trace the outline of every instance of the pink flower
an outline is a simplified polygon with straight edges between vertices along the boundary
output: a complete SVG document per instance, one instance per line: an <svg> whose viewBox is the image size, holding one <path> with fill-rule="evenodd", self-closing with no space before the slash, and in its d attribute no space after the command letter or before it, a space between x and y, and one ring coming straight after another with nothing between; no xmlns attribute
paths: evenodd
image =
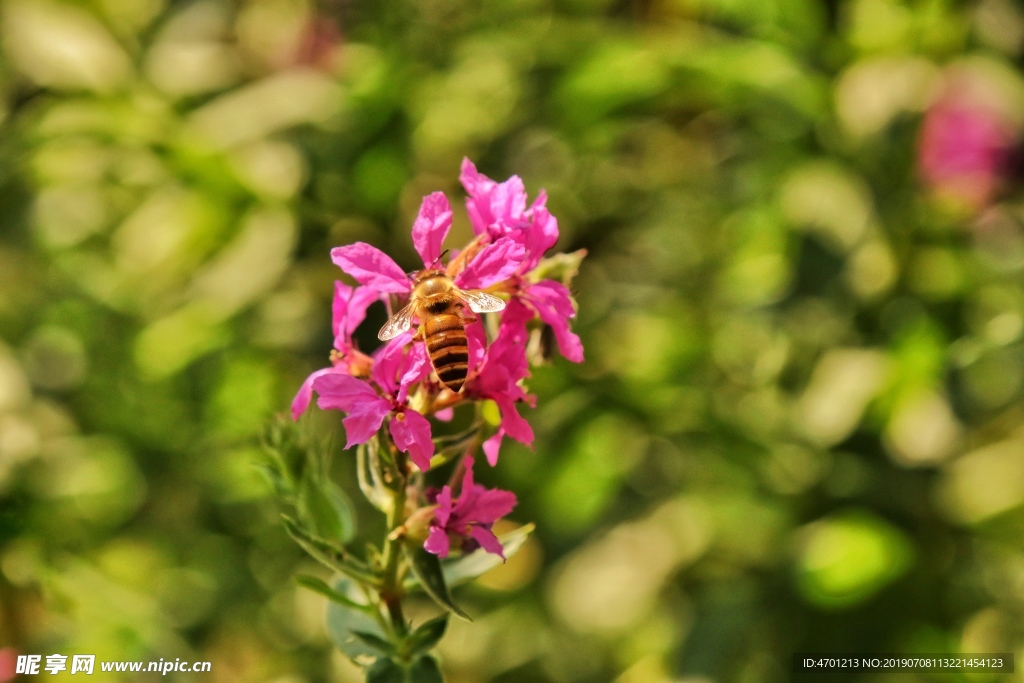
<svg viewBox="0 0 1024 683"><path fill-rule="evenodd" d="M519 290L513 295L521 299L536 311L543 322L552 328L560 351L564 357L573 362L580 363L585 359L581 339L570 330L569 322L576 314L568 289L562 284L553 280L542 280L536 283L530 283L524 280L519 283Z"/></svg>
<svg viewBox="0 0 1024 683"><path fill-rule="evenodd" d="M382 293L409 294L412 287L412 280L389 256L368 244L360 242L355 244L334 248L331 253L334 263L362 284ZM525 255L525 248L511 239L498 239L481 250L454 279L457 286L467 289L483 289L506 279L517 270ZM441 246L451 226L452 214L449 202L443 193L437 192L425 197L412 229L413 243L426 268L435 267L441 254Z"/></svg>
<svg viewBox="0 0 1024 683"><path fill-rule="evenodd" d="M478 172L474 164L464 157L459 179L469 196L465 202L475 235L485 235L488 241L494 241L508 236L524 246L527 254L518 271L521 275L535 268L545 252L557 242L559 233L557 221L546 208L547 194L542 190L532 205L527 209L527 195L522 180L517 176L513 176L503 183L498 183Z"/></svg>
<svg viewBox="0 0 1024 683"><path fill-rule="evenodd" d="M515 406L516 402L526 402L532 405L534 400L523 389L519 383L529 375L529 365L526 356L526 346L528 335L526 324L534 314L514 298L505 309L496 339L485 351L481 351L482 342L473 340L483 335L483 330L479 323L466 327L470 343L471 364L475 357L480 360L464 391L471 397L494 400L501 412L501 422L497 433L482 445L490 465L496 465L502 440L507 435L526 445L532 445L534 434L528 422L520 416Z"/></svg>
<svg viewBox="0 0 1024 683"><path fill-rule="evenodd" d="M343 421L347 436L346 449L370 440L381 427L385 419L390 416L389 429L395 444L401 451L406 452L421 471L428 471L434 448L429 420L408 405L409 388L425 379L431 370L424 345L414 345L406 351L405 347L411 339L411 334L407 332L395 338L376 352L370 382L343 373L330 372L319 375L312 381L312 388L318 395L318 406L322 409L335 409L349 413Z"/></svg>
<svg viewBox="0 0 1024 683"><path fill-rule="evenodd" d="M18 651L11 647L0 648L0 683L5 683L14 679L17 675L17 667Z"/></svg>
<svg viewBox="0 0 1024 683"><path fill-rule="evenodd" d="M503 548L491 529L496 521L511 512L517 503L516 495L507 491L492 489L473 483L473 459L466 456L465 463L466 470L458 500L453 502L451 487L446 485L437 497L437 504L427 540L424 544L426 551L446 558L450 553L452 537L461 539L461 548L467 552L479 547L504 558Z"/></svg>
<svg viewBox="0 0 1024 683"><path fill-rule="evenodd" d="M556 244L559 234L557 221L546 209L546 194L542 191L531 207L527 209L527 196L522 182L516 175L503 183L497 183L479 172L469 159L463 159L460 180L469 195L467 202L467 211L473 224L474 232L485 241L497 239L511 239L522 245L526 254L514 276L513 296L521 299L537 312L543 322L553 329L561 354L572 362L582 362L584 358L581 340L569 329L569 320L576 316L568 289L560 283L552 280L544 280L534 283L526 278L526 274L537 266L546 251Z"/></svg>
<svg viewBox="0 0 1024 683"><path fill-rule="evenodd" d="M312 386L315 379L326 374L335 373L358 375L366 373L372 363L371 359L357 350L354 345L352 335L365 318L367 308L378 298L378 294L371 289L363 287L352 288L341 282L335 282L335 293L332 308L332 328L335 338L334 345L336 352L332 354L332 366L311 373L303 383L293 401L291 408L293 419L297 421L307 408L312 396Z"/></svg>

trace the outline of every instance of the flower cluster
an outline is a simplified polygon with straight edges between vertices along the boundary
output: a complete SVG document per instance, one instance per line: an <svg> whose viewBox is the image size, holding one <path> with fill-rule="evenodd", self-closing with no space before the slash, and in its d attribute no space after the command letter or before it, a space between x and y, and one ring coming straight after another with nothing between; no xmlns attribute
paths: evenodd
<svg viewBox="0 0 1024 683"><path fill-rule="evenodd" d="M569 327L576 310L568 287L583 252L561 260L544 257L559 238L558 223L548 210L544 191L529 205L522 180L515 176L500 184L481 174L471 162L464 159L460 180L468 195L466 206L475 238L442 265L444 243L452 224L452 209L445 194L437 192L425 197L412 228L412 241L426 271L438 271L448 276L457 290L482 290L505 301L505 308L487 323L480 317L463 315L468 376L459 393L447 388L436 376L423 337L424 320L416 318L419 333L402 332L369 355L359 350L352 338L371 305L380 300L393 312L406 306L417 282L383 252L363 242L332 249L332 261L359 284L354 287L336 282L333 310L334 347L330 366L313 372L302 385L291 406L295 420L307 409L315 392L319 408L343 411L348 449L367 442L380 433L396 452L404 453L421 473L429 470L436 451L431 420L449 421L457 405L492 400L501 415L497 430L483 441L483 451L492 467L497 461L504 436L531 446L535 435L519 411L519 404L535 405L522 383L529 375L528 343L539 328L549 327L563 356L574 363L583 361L583 345ZM426 550L447 557L451 537L461 537L463 550L476 544L501 555L501 547L489 527L512 509L516 499L510 492L489 491L473 483L472 458L467 455L460 495L455 503L448 485L437 498ZM423 508L435 504L423 495Z"/></svg>

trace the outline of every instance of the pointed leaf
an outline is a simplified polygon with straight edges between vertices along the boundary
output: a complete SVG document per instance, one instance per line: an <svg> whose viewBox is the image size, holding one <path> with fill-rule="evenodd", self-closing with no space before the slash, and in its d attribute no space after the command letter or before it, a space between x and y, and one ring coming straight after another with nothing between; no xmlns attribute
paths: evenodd
<svg viewBox="0 0 1024 683"><path fill-rule="evenodd" d="M305 530L293 519L286 515L282 515L285 528L291 537L309 554L327 567L345 574L363 583L374 585L378 583L378 579L369 568L349 557L339 548L325 541L314 537Z"/></svg>
<svg viewBox="0 0 1024 683"><path fill-rule="evenodd" d="M364 610L373 610L373 606L366 603L366 598L360 592L352 581L346 578L340 578L332 584L334 591L360 606L360 609L350 609L337 603L329 603L327 611L327 623L328 631L335 646L357 665L366 666L375 658L380 656L378 651L353 634L353 630L363 634L370 634L384 640L386 636L379 622Z"/></svg>
<svg viewBox="0 0 1024 683"><path fill-rule="evenodd" d="M393 644L384 638L373 633L354 629L349 629L351 634L366 645L384 655L391 655L395 654L395 648Z"/></svg>
<svg viewBox="0 0 1024 683"><path fill-rule="evenodd" d="M370 606L358 603L340 593L318 578L307 575L298 575L295 580L298 584L322 595L334 602L352 609L360 610L366 612L372 610Z"/></svg>
<svg viewBox="0 0 1024 683"><path fill-rule="evenodd" d="M458 586L469 582L503 563L502 558L481 548L467 555L452 561L443 563L443 570L446 582L450 586ZM532 524L528 524L504 535L499 539L503 547L506 559L511 557L522 548L529 536L536 527Z"/></svg>
<svg viewBox="0 0 1024 683"><path fill-rule="evenodd" d="M414 573L420 584L428 595L443 607L466 619L471 620L468 615L455 604L450 594L437 556L428 552L419 544L405 546L407 556Z"/></svg>
<svg viewBox="0 0 1024 683"><path fill-rule="evenodd" d="M414 655L426 652L433 648L440 640L443 636L447 627L449 616L447 613L443 615L430 620L426 622L416 629L408 638L408 650L411 655Z"/></svg>

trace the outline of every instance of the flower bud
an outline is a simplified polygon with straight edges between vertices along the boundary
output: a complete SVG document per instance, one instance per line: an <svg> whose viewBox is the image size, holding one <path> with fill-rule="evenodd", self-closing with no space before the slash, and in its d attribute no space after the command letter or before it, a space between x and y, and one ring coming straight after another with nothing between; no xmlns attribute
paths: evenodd
<svg viewBox="0 0 1024 683"><path fill-rule="evenodd" d="M433 520L437 505L431 505L419 508L409 515L404 525L406 530L406 537L417 544L423 543L429 535L430 527Z"/></svg>

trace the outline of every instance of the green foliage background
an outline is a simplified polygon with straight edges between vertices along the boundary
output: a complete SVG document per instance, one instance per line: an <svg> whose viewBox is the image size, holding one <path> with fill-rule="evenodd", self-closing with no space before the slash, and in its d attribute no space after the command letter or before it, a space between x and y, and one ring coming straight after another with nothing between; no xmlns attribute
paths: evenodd
<svg viewBox="0 0 1024 683"><path fill-rule="evenodd" d="M329 353L332 246L367 240L414 268L409 228L422 195L444 189L459 207L458 162L467 155L491 178L520 174L532 194L545 187L562 231L560 250L590 250L575 286L587 362L575 367L560 358L534 375L536 452L510 446L484 480L519 494L515 522L537 521L538 531L514 561L458 593L475 623L454 623L440 651L448 681L632 682L789 681L792 652L1024 652L1024 401L1023 205L1011 178L986 206L952 206L922 188L915 162L921 119L944 73L957 65L983 75L1007 110L1024 112L1020 68L1024 15L1012 0L757 0L306 1L302 0L2 0L0 162L0 644L24 653L95 653L101 659L210 659L213 672L182 681L359 681L359 671L331 651L322 598L291 581L297 571L318 571L284 533L268 488L256 471L256 433ZM928 676L841 672L828 680L927 680ZM305 427L319 434L338 431L339 415L318 414ZM351 487L355 463L338 448L335 475ZM370 351L385 314L375 311L360 341ZM457 209L454 243L470 234L465 216ZM382 522L362 510L367 540Z"/></svg>

